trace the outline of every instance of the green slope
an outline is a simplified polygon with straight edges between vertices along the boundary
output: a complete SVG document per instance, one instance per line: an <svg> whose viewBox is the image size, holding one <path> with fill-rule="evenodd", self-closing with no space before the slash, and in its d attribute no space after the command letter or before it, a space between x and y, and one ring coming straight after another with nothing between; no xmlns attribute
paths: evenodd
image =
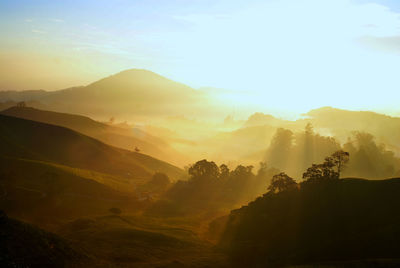
<svg viewBox="0 0 400 268"><path fill-rule="evenodd" d="M131 150L136 147L140 148L141 151L158 158L166 160L174 158L174 154L178 154L170 148L166 142L139 129L123 128L98 122L88 117L79 115L42 110L30 107L20 107L14 106L0 112L0 114L21 118L68 128L97 139L103 142L114 146Z"/></svg>
<svg viewBox="0 0 400 268"><path fill-rule="evenodd" d="M17 118L8 116L0 115L0 155L51 162L73 167L97 171L103 173L126 177L133 180L138 179L142 180L149 178L157 171L164 172L172 178L177 180L182 174L182 170L174 166L146 155L132 152L107 145L99 141L66 128Z"/></svg>
<svg viewBox="0 0 400 268"><path fill-rule="evenodd" d="M49 163L40 161L17 159L0 156L0 209L2 209L11 215L41 224L54 223L68 219L90 215L96 215L107 213L109 208L114 207L118 207L124 210L136 211L141 205L132 193L136 187L125 180L108 175L95 172L66 167L58 164Z"/></svg>

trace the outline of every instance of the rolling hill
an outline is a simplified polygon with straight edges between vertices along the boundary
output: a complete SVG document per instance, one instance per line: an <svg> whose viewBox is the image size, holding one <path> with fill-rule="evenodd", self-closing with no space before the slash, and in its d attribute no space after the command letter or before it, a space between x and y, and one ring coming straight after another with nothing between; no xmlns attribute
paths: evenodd
<svg viewBox="0 0 400 268"><path fill-rule="evenodd" d="M87 117L79 115L41 110L31 107L20 107L14 106L0 112L0 114L26 119L49 124L65 127L89 136L111 145L129 150L132 150L136 147L140 148L140 151L164 161L173 160L172 163L177 164L182 164L184 156L172 149L166 142L159 138L153 136L137 128L128 128L120 127L99 122Z"/></svg>
<svg viewBox="0 0 400 268"><path fill-rule="evenodd" d="M123 209L130 208L131 212L137 210L140 206L135 193L135 185L132 185L129 180L100 173L71 168L47 162L39 161L18 159L0 156L0 208L14 217L20 218L43 225L77 217L101 214L107 212L110 207L118 207Z"/></svg>
<svg viewBox="0 0 400 268"><path fill-rule="evenodd" d="M66 128L4 115L0 115L0 155L5 156L50 162L78 168L96 171L113 175L125 177L134 180L141 180L150 178L157 171L165 173L173 179L177 179L181 177L183 173L180 169L172 165L143 154L137 153L107 145L97 140Z"/></svg>

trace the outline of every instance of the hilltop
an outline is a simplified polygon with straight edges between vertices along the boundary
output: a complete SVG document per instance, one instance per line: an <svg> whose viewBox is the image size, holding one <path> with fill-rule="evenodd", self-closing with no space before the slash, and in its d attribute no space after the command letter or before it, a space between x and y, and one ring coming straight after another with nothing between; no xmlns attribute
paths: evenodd
<svg viewBox="0 0 400 268"><path fill-rule="evenodd" d="M228 219L225 232L222 237L220 244L230 255L233 262L238 266L245 264L254 267L315 264L357 261L359 265L372 265L372 259L399 259L398 244L400 240L400 217L398 212L400 208L400 178L377 181L372 181L360 179L345 179L317 183L301 184L301 188L289 190L275 194L270 192L237 210L232 211ZM389 262L392 266L384 267L395 267L394 262Z"/></svg>

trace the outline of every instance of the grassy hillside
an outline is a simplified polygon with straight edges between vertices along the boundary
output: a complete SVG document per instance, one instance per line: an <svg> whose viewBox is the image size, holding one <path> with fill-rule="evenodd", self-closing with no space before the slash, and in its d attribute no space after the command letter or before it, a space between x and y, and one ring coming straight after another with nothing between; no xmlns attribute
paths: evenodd
<svg viewBox="0 0 400 268"><path fill-rule="evenodd" d="M137 188L128 181L105 174L71 168L57 164L31 160L16 159L4 157L0 157L0 208L13 216L34 222L43 226L87 215L100 215L108 212L111 207L118 207L125 211L136 211L142 206L132 192Z"/></svg>
<svg viewBox="0 0 400 268"><path fill-rule="evenodd" d="M99 141L66 128L2 115L0 115L0 155L57 163L68 166L96 171L125 177L131 179L143 179L150 178L157 171L165 173L172 178L176 179L182 176L182 171L177 167L143 154L132 152L107 145Z"/></svg>
<svg viewBox="0 0 400 268"><path fill-rule="evenodd" d="M84 267L88 265L93 265L90 258L81 251L76 250L65 240L53 234L42 230L29 224L18 221L7 217L4 213L0 211L0 262L2 267Z"/></svg>
<svg viewBox="0 0 400 268"><path fill-rule="evenodd" d="M400 241L400 179L393 179L381 181L371 181L359 179L345 179L331 182L302 184L301 188L290 190L276 194L268 193L238 210L232 211L229 217L226 229L220 244L229 252L232 261L238 266L264 267L268 265L276 266L298 264L322 263L379 259L400 259L398 245Z"/></svg>
<svg viewBox="0 0 400 268"><path fill-rule="evenodd" d="M109 215L87 218L83 218L72 221L64 225L60 230L59 234L73 243L76 247L81 248L100 261L106 263L111 263L118 267L226 267L225 256L220 253L213 250L212 244L200 240L195 231L195 226L199 224L197 220L186 218L162 219L147 218L142 216L121 214L122 215Z"/></svg>
<svg viewBox="0 0 400 268"><path fill-rule="evenodd" d="M14 106L0 112L0 114L6 115L49 124L66 127L99 140L105 143L121 148L132 150L137 146L142 152L165 161L171 160L175 163L181 164L184 157L170 147L166 142L159 138L153 136L137 128L125 128L107 124L96 121L88 117L79 115L42 110L37 109L30 107L20 107Z"/></svg>

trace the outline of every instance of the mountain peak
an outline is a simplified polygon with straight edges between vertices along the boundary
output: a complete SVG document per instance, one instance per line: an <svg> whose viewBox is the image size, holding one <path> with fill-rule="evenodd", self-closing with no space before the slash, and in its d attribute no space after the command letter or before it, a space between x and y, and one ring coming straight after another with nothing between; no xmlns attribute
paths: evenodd
<svg viewBox="0 0 400 268"><path fill-rule="evenodd" d="M143 81L151 82L154 81L163 81L163 82L167 81L177 83L163 76L149 70L143 69L138 69L132 68L134 69L128 69L117 73L108 77L108 78L123 79L127 79L138 82Z"/></svg>
<svg viewBox="0 0 400 268"><path fill-rule="evenodd" d="M122 87L152 86L150 87L154 88L164 88L162 89L172 88L191 89L191 88L183 84L176 82L154 72L144 69L128 69L104 78L93 83L87 86L88 87L107 86L105 87L112 88L113 86Z"/></svg>

